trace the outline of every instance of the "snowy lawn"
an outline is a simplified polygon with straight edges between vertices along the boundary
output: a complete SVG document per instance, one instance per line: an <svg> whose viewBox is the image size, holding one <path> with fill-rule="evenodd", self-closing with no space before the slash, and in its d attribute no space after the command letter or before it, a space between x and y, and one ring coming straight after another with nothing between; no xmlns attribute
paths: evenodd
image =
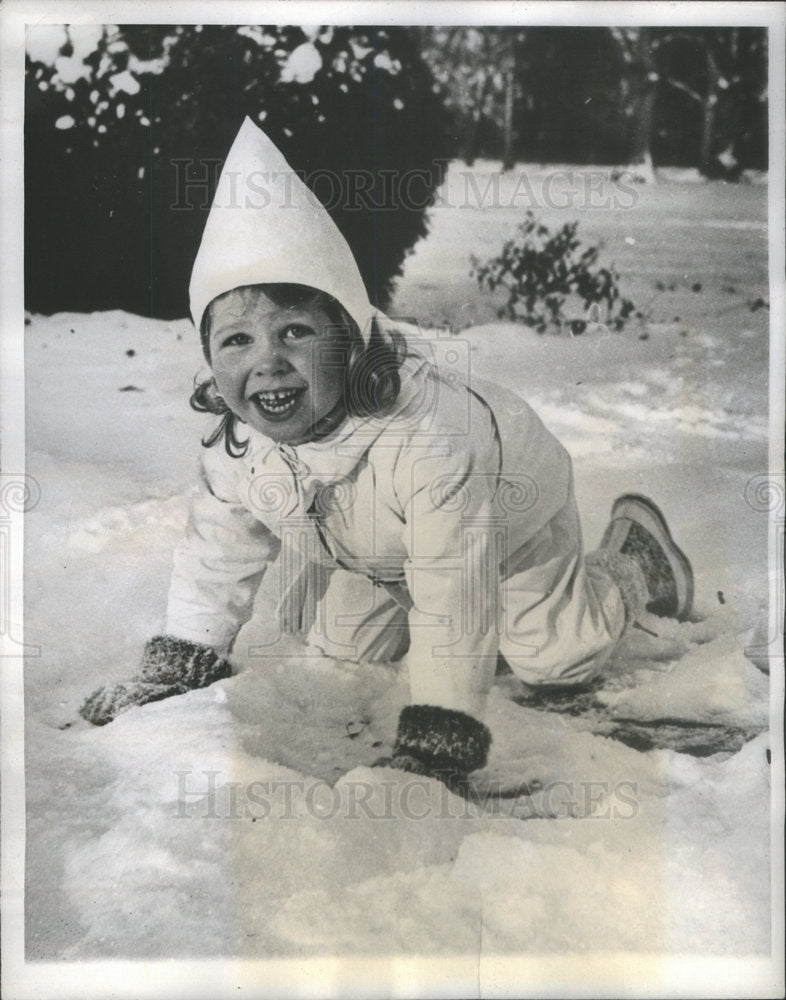
<svg viewBox="0 0 786 1000"><path fill-rule="evenodd" d="M504 382L525 395L572 453L588 548L599 541L613 497L622 490L646 491L662 506L697 572L696 619L683 625L650 617L622 643L585 712L533 703L517 680L500 677L487 714L495 742L484 779L529 782L532 795L475 808L438 785L368 766L389 750L407 681L392 668L364 667L309 657L270 636L264 583L254 618L238 641L237 675L204 690L129 711L101 730L77 720L78 705L98 686L135 673L144 641L162 628L171 553L182 530L203 420L186 405L195 372L204 364L189 322L156 322L121 313L32 317L26 337L27 471L41 483L42 501L26 520L26 639L41 648L26 664L27 883L26 930L28 959L508 953L619 951L759 955L770 952L768 677L744 654L767 591L767 516L752 477L767 472L768 312L745 304L767 293L766 187L667 183L637 190L630 209L544 209L549 225L580 216L580 238L603 242L622 275L624 293L646 306L649 321L620 335L543 336L495 319L495 303L467 277L469 251L484 257L498 250L527 204L481 210L434 208L431 234L410 257L391 313L451 325L471 349L472 371ZM472 176L485 186L492 168L481 163ZM694 754L681 752L680 733L690 732ZM467 183L454 167L448 185Z"/></svg>

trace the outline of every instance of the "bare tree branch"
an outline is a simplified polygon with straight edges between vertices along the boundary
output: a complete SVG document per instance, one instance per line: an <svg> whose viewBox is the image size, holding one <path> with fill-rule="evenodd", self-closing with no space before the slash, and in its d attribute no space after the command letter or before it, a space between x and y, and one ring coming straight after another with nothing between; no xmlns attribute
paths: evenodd
<svg viewBox="0 0 786 1000"><path fill-rule="evenodd" d="M705 99L694 90L686 84L680 81L664 76L660 78L670 86L685 93L698 103L703 105Z"/></svg>

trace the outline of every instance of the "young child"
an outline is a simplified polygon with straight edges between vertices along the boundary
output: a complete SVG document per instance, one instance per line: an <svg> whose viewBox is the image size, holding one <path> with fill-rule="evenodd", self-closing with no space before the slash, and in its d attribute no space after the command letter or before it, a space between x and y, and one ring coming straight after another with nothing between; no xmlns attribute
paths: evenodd
<svg viewBox="0 0 786 1000"><path fill-rule="evenodd" d="M204 686L233 673L228 658L240 627L250 618L261 578L275 562L281 577L276 615L281 629L327 655L361 661L407 661L412 701L401 713L391 764L407 771L460 778L485 764L492 736L481 718L500 659L528 684L578 685L598 675L619 637L644 610L684 619L692 603L692 571L654 503L631 494L616 501L600 550L585 558L568 454L525 403L502 388L457 374L448 350L437 363L430 340L372 310L353 255L332 221L263 133L246 119L226 162L191 276L191 310L212 375L192 396L192 405L222 418L202 450L199 492L193 500L186 536L175 557L168 602L166 634L149 640L138 677L92 694L80 711L88 721L104 725L126 708Z"/></svg>

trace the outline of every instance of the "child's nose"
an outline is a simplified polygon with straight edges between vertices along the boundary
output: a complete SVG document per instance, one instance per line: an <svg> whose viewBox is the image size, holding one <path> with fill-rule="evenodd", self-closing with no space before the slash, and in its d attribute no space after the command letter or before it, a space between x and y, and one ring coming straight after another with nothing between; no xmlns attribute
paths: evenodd
<svg viewBox="0 0 786 1000"><path fill-rule="evenodd" d="M255 373L260 376L266 376L283 374L292 370L292 366L286 357L279 341L272 339L260 342L254 357L254 365Z"/></svg>

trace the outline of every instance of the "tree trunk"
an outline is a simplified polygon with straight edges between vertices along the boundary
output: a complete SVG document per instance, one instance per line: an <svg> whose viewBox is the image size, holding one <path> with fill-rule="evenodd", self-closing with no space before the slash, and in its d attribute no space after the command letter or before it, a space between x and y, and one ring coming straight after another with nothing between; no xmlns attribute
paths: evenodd
<svg viewBox="0 0 786 1000"><path fill-rule="evenodd" d="M480 114L477 110L473 110L469 118L468 124L465 135L464 161L469 166L473 165L478 153L478 142L479 134Z"/></svg>
<svg viewBox="0 0 786 1000"><path fill-rule="evenodd" d="M703 103L703 117L699 167L702 174L706 176L710 175L714 172L713 157L713 145L715 117L718 98L718 86L720 75L714 58L708 46L706 52L708 79L706 96Z"/></svg>
<svg viewBox="0 0 786 1000"><path fill-rule="evenodd" d="M655 180L651 154L651 146L654 124L654 113L656 97L657 72L653 55L651 33L648 28L642 27L637 41L636 58L639 74L637 93L634 108L630 162L642 181L651 182Z"/></svg>
<svg viewBox="0 0 786 1000"><path fill-rule="evenodd" d="M503 173L511 170L515 164L515 158L513 150L513 117L515 74L515 54L513 42L509 40L505 71L504 136L502 164Z"/></svg>

